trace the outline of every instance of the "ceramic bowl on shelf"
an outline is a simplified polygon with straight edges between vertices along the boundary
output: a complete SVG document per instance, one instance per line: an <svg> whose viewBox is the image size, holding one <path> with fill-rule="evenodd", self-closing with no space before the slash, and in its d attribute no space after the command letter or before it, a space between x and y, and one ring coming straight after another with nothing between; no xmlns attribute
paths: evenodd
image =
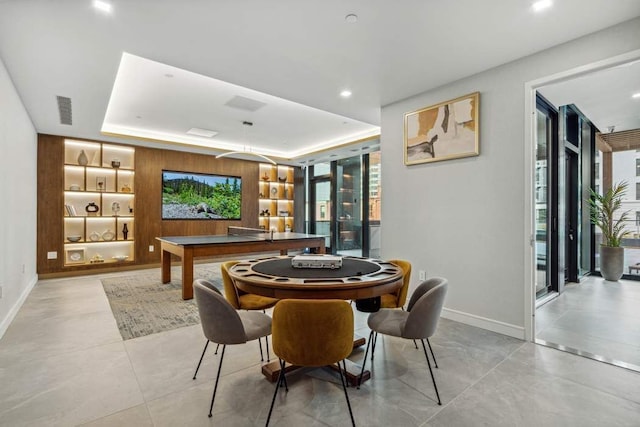
<svg viewBox="0 0 640 427"><path fill-rule="evenodd" d="M129 257L126 255L117 255L112 257L113 259L119 262L125 261Z"/></svg>
<svg viewBox="0 0 640 427"><path fill-rule="evenodd" d="M114 232L110 230L106 230L106 231L102 233L102 239L106 241L110 241L114 239L115 238L115 234Z"/></svg>
<svg viewBox="0 0 640 427"><path fill-rule="evenodd" d="M78 235L71 235L66 237L69 242L79 242L82 238L82 236Z"/></svg>
<svg viewBox="0 0 640 427"><path fill-rule="evenodd" d="M81 189L80 185L76 184L71 184L69 187L70 190L73 191L80 191Z"/></svg>

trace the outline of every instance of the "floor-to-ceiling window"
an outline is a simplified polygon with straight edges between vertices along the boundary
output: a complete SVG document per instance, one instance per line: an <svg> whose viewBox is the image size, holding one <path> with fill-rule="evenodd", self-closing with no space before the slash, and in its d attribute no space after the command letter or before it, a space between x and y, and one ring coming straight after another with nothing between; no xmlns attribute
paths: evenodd
<svg viewBox="0 0 640 427"><path fill-rule="evenodd" d="M328 163L320 163L310 167L308 175L309 185L309 210L308 214L309 220L309 233L326 236L325 241L326 249L328 253L332 253L332 235L331 231L332 217L331 188L331 165Z"/></svg>
<svg viewBox="0 0 640 427"><path fill-rule="evenodd" d="M636 146L640 146L640 141L630 140L625 142L613 133L598 135L595 167L596 173L595 186L598 192L602 194L614 185L623 182L628 184L627 190L618 214L627 213L627 220L625 224L625 230L628 234L622 240L625 257L625 278L634 279L640 279L640 268L635 268L640 266L640 153ZM600 230L596 228L595 232L596 248L601 243L602 239ZM600 267L600 261L596 250L596 258L595 269L599 271Z"/></svg>
<svg viewBox="0 0 640 427"><path fill-rule="evenodd" d="M382 191L381 168L381 152L375 152L368 155L368 166L364 169L368 171L368 191L369 197L368 201L369 209L368 217L369 239L368 245L369 253L364 253L363 255L379 259L381 243L380 237L381 225L381 201Z"/></svg>
<svg viewBox="0 0 640 427"><path fill-rule="evenodd" d="M342 255L380 257L380 221L381 197L380 152L374 152L310 166L308 170L308 202L309 233L326 235L327 252Z"/></svg>
<svg viewBox="0 0 640 427"><path fill-rule="evenodd" d="M536 114L536 132L537 136L535 158L534 194L535 202L535 243L536 267L536 297L540 298L557 289L557 190L555 184L557 180L557 110L548 102L538 95Z"/></svg>

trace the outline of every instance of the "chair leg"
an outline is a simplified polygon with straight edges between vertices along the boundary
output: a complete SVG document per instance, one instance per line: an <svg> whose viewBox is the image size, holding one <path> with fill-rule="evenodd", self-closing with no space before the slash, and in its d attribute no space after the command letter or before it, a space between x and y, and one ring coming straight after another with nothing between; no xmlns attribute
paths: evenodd
<svg viewBox="0 0 640 427"><path fill-rule="evenodd" d="M269 349L268 336L265 336L266 347L267 357L267 362L271 361L270 360Z"/></svg>
<svg viewBox="0 0 640 427"><path fill-rule="evenodd" d="M421 341L425 356L427 360L428 366L431 376L434 387L438 401L438 405L441 405L441 400L438 391L434 376L432 370L430 362L428 357L426 348L422 339Z"/></svg>
<svg viewBox="0 0 640 427"><path fill-rule="evenodd" d="M215 397L217 390L221 369L222 364L226 345L223 345L217 375L213 393L210 407L210 411L208 415L208 417L212 418L212 410L214 403Z"/></svg>
<svg viewBox="0 0 640 427"><path fill-rule="evenodd" d="M429 339L427 337L427 343L433 359L434 360L434 364L435 368L438 368L437 362L435 356L435 355L431 346Z"/></svg>
<svg viewBox="0 0 640 427"><path fill-rule="evenodd" d="M346 381L343 375L342 369L340 366L340 362L338 362L339 371L342 384L349 411L350 416L352 423L353 426L355 427L355 423L349 398L346 387ZM346 377L346 361L345 363L343 359L343 363L345 367L345 374L344 374Z"/></svg>
<svg viewBox="0 0 640 427"><path fill-rule="evenodd" d="M281 371L284 372L283 377L283 384L281 384L280 386L284 385L285 389L285 392L288 392L288 386L285 369L286 363L287 362L283 361L281 363Z"/></svg>
<svg viewBox="0 0 640 427"><path fill-rule="evenodd" d="M208 340L207 340L202 353L196 369L194 375L192 379L195 380L199 369L202 362L204 356L206 352L208 345L210 341Z"/></svg>
<svg viewBox="0 0 640 427"><path fill-rule="evenodd" d="M267 356L267 362L271 361L270 360L269 351L268 337L265 337L266 346ZM261 361L264 361L262 355L262 348L261 351ZM266 314L266 310L264 309L263 308L263 313Z"/></svg>
<svg viewBox="0 0 640 427"><path fill-rule="evenodd" d="M281 358L280 361L280 366L281 368L277 383L275 387L274 393L266 422L266 426L268 427L277 394L282 382L285 381L286 384L285 376L284 363L284 362Z"/></svg>
<svg viewBox="0 0 640 427"><path fill-rule="evenodd" d="M371 332L373 335L373 337L371 345L371 360L373 363L373 353L377 352L376 351L376 341L378 338L378 334L377 332L371 331Z"/></svg>
<svg viewBox="0 0 640 427"><path fill-rule="evenodd" d="M357 386L357 389L360 389L360 386L362 382L363 375L365 368L367 357L370 345L373 337L374 332L373 329L370 333L369 338L367 341L367 345L360 374Z"/></svg>
<svg viewBox="0 0 640 427"><path fill-rule="evenodd" d="M261 338L258 338L258 341L260 350L261 358L261 362L265 361L264 360L262 346L261 342Z"/></svg>
<svg viewBox="0 0 640 427"><path fill-rule="evenodd" d="M216 347L216 351L215 349L214 355L217 355L218 353L218 351L220 344L217 344Z"/></svg>

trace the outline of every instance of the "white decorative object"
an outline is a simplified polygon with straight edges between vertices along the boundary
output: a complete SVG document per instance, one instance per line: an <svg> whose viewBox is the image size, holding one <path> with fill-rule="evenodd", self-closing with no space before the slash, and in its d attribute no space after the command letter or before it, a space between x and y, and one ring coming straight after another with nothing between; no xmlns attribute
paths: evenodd
<svg viewBox="0 0 640 427"><path fill-rule="evenodd" d="M78 164L82 166L86 166L88 163L88 158L84 150L81 150L81 151L77 159Z"/></svg>

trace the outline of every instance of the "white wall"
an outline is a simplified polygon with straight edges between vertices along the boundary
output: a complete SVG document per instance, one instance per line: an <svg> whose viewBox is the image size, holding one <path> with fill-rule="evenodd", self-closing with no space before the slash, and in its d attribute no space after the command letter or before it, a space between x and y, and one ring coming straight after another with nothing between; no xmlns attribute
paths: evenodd
<svg viewBox="0 0 640 427"><path fill-rule="evenodd" d="M636 19L528 57L384 107L382 111L382 180L385 189L382 207L382 258L403 258L412 262L414 274L412 285L417 285L418 270L426 270L428 276L442 276L448 278L450 283L443 316L521 338L525 337L524 280L525 264L533 261L525 258L528 244L524 231L531 225L525 223L525 175L532 172L524 167L525 139L525 83L533 80L640 48L640 19ZM403 165L403 117L405 113L476 91L480 92L480 156L411 166Z"/></svg>
<svg viewBox="0 0 640 427"><path fill-rule="evenodd" d="M0 337L2 336L33 286L37 280L36 267L36 236L37 182L36 178L37 162L37 136L36 131L8 74L3 62L0 59L0 157L2 178L0 182L0 285L3 289L0 301Z"/></svg>

